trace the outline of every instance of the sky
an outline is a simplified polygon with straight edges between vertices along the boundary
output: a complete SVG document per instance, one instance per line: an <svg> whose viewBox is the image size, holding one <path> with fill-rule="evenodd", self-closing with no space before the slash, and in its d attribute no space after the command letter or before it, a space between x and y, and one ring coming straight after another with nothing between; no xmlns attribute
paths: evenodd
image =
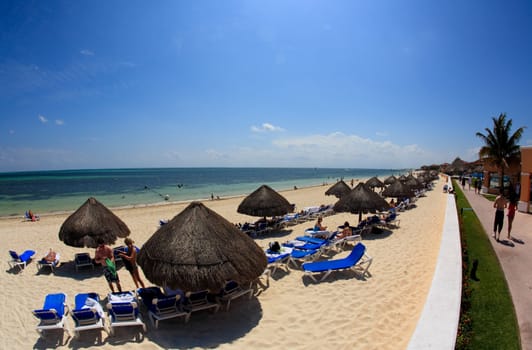
<svg viewBox="0 0 532 350"><path fill-rule="evenodd" d="M0 1L0 172L35 170L154 167L315 167L396 169L451 162L457 157L470 161L477 160L481 141L475 134L493 126L492 118L504 112L513 123L513 128L528 127L532 119L532 1L451 0L447 1L382 1L378 0L274 1L12 1ZM526 129L519 144L532 145L532 130Z"/></svg>

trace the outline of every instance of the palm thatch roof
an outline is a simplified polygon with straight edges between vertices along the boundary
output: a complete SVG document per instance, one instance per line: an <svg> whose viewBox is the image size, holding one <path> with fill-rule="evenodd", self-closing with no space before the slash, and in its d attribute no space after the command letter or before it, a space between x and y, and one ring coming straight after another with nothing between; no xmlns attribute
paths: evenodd
<svg viewBox="0 0 532 350"><path fill-rule="evenodd" d="M385 189L381 194L385 197L413 197L414 193L410 187L400 181L396 181Z"/></svg>
<svg viewBox="0 0 532 350"><path fill-rule="evenodd" d="M375 176L371 178L365 183L368 187L373 188L378 187L380 188L385 187L385 184Z"/></svg>
<svg viewBox="0 0 532 350"><path fill-rule="evenodd" d="M359 183L356 187L336 203L333 208L335 212L345 212L358 213L360 222L363 213L369 212L374 213L377 211L384 211L389 209L390 207L386 200L376 193L363 183Z"/></svg>
<svg viewBox="0 0 532 350"><path fill-rule="evenodd" d="M263 217L270 216L280 216L288 213L293 210L293 206L281 195L267 185L263 185L246 197L240 204L237 210L240 213L255 216L259 216Z"/></svg>
<svg viewBox="0 0 532 350"><path fill-rule="evenodd" d="M63 222L59 232L59 239L67 245L75 247L86 247L97 248L97 238L102 238L106 244L114 244L118 237L123 238L129 235L130 231L126 224L111 211L96 199L91 197Z"/></svg>
<svg viewBox="0 0 532 350"><path fill-rule="evenodd" d="M233 280L242 284L252 281L263 273L267 263L267 259L263 250L249 237L224 218L201 203L193 201L186 209L157 230L141 248L137 259L147 279L157 285L181 289L185 291L195 291L207 289L215 291L223 287L228 280Z"/></svg>
<svg viewBox="0 0 532 350"><path fill-rule="evenodd" d="M325 193L325 195L333 195L338 198L340 198L347 194L351 191L351 188L342 180L340 180L329 188Z"/></svg>
<svg viewBox="0 0 532 350"><path fill-rule="evenodd" d="M390 176L384 180L384 184L387 185L389 185L397 181L397 178L393 175Z"/></svg>

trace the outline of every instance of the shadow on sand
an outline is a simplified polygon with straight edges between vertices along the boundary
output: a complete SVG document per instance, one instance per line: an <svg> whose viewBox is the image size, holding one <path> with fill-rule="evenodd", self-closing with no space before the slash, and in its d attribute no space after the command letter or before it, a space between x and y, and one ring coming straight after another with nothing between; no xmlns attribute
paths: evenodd
<svg viewBox="0 0 532 350"><path fill-rule="evenodd" d="M220 311L214 314L207 311L203 311L192 314L189 322L185 324L182 320L174 319L161 322L158 329L154 329L151 324L148 324L148 331L145 335L146 339L158 345L163 348L181 348L185 349L194 348L215 348L223 344L228 344L243 337L257 326L262 316L262 309L259 301L255 296L251 299L245 299L236 301L229 311Z"/></svg>

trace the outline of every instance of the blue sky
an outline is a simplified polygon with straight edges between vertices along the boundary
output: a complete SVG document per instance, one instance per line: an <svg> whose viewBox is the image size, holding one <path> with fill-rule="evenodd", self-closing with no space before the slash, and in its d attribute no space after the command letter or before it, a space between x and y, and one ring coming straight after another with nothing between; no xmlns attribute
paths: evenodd
<svg viewBox="0 0 532 350"><path fill-rule="evenodd" d="M532 2L528 1L246 1L212 1L1 1L0 10L0 171L94 168L219 166L404 168L451 161L457 156L469 161L475 160L481 143L474 133L492 125L491 118L505 111L515 127L529 126L532 116ZM531 129L527 128L520 144L532 145Z"/></svg>

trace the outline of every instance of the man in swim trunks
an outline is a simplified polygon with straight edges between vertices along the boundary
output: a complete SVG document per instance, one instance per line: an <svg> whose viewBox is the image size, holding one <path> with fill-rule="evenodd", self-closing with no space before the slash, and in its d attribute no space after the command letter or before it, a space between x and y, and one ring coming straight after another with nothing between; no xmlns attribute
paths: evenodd
<svg viewBox="0 0 532 350"><path fill-rule="evenodd" d="M507 205L507 202L501 191L501 192L496 198L494 202L493 207L497 209L496 210L494 222L493 235L496 240L499 241L500 237L500 233L502 230L504 218L504 211Z"/></svg>
<svg viewBox="0 0 532 350"><path fill-rule="evenodd" d="M116 267L114 256L112 248L105 244L103 239L99 238L97 241L98 246L95 252L95 263L102 264L105 277L108 283L110 288L113 293L115 292L114 288L113 283L116 283L119 292L122 292L122 290ZM111 266L114 266L114 272ZM109 261L108 263L107 258Z"/></svg>

